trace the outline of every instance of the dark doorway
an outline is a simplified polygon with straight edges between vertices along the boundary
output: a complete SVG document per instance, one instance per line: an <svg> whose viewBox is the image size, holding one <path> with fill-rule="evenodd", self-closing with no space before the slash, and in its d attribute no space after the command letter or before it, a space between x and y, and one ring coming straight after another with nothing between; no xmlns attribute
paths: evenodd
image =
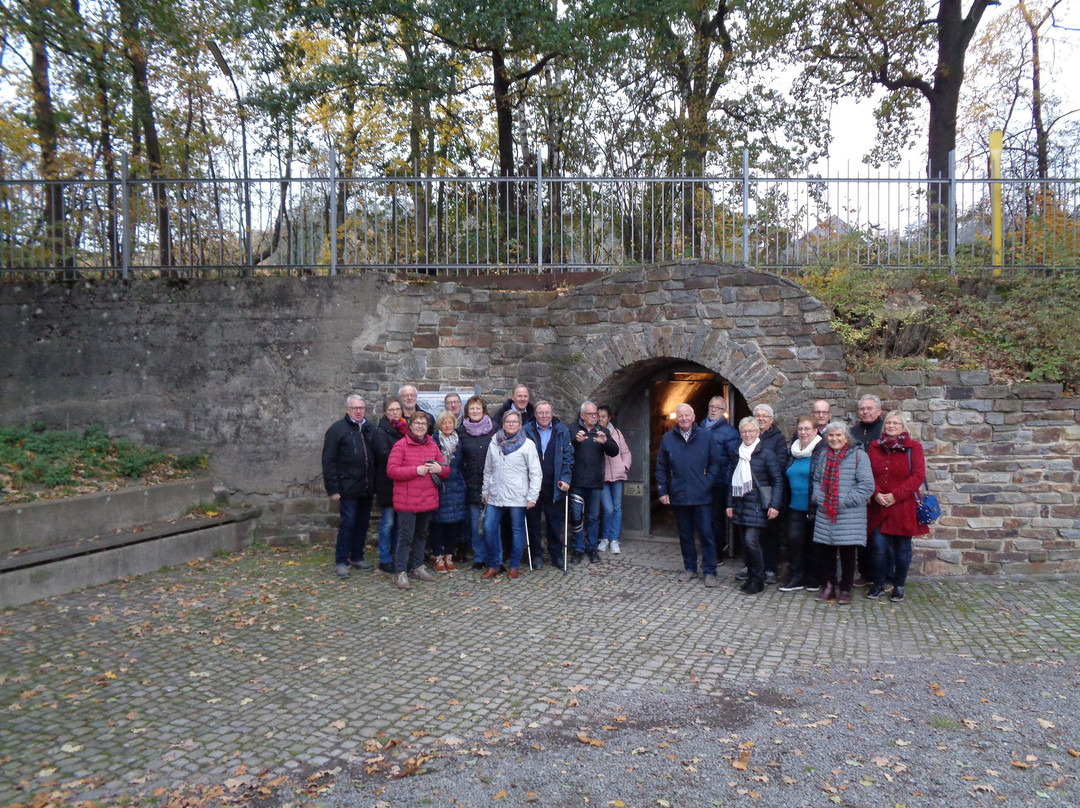
<svg viewBox="0 0 1080 808"><path fill-rule="evenodd" d="M693 406L699 423L706 418L709 401L715 396L722 396L728 404L728 420L734 424L751 413L741 393L723 377L696 363L674 360L661 367L654 366L645 368L639 377L631 381L622 400L614 403L618 426L623 432L633 456L633 460L624 491L623 526L625 533L676 536L674 519L670 509L660 504L655 493L654 477L656 456L662 436L674 426L674 410L677 405L684 402Z"/></svg>

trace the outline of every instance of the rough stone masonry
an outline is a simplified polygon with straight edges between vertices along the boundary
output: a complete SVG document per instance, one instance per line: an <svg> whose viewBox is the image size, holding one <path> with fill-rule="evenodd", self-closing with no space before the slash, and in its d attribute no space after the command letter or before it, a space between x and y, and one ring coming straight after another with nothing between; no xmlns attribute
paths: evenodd
<svg viewBox="0 0 1080 808"><path fill-rule="evenodd" d="M87 281L0 286L0 424L39 422L69 429L101 422L108 431L183 451L211 451L214 475L250 500L317 479L321 432L339 413L346 392L356 390L374 400L408 380L425 392L479 386L495 402L520 379L559 404L559 417L571 417L584 397L619 402L646 374L676 360L696 363L726 378L750 402L771 402L785 431L816 397L829 399L838 411L852 412L858 396L869 391L910 414L928 453L928 477L945 510L931 536L917 542L916 570L934 574L1067 573L1080 566L1080 505L1076 500L1080 453L1077 400L1063 396L1061 385L994 385L985 370L850 375L826 308L794 282L775 275L704 262L686 262L623 271L572 287L499 289L504 277L457 282L383 275L179 281Z"/></svg>

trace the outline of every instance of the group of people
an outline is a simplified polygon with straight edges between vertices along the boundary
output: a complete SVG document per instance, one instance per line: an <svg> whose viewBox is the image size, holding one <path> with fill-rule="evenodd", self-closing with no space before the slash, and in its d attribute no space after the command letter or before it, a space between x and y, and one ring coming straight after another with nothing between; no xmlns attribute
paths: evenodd
<svg viewBox="0 0 1080 808"><path fill-rule="evenodd" d="M322 455L323 479L328 496L339 503L340 520L335 551L336 574L347 579L352 569L374 570L362 557L374 501L379 507L379 568L401 589L410 589L412 580L431 581L438 579L425 565L429 537L435 573L454 572L469 552L486 580L505 574L512 580L519 577L524 556L533 570L542 569L545 535L549 560L560 570L568 563L600 562L599 552L621 553L622 490L632 458L625 439L611 421L611 408L586 401L579 408L579 420L570 427L557 419L550 401L532 402L528 387L520 384L492 418L484 398L476 394L463 403L458 393L447 394L437 417L419 408L417 388L407 384L382 402L382 416L375 424L368 420L366 400L355 394L347 397L345 417L326 430Z"/></svg>
<svg viewBox="0 0 1080 808"><path fill-rule="evenodd" d="M632 457L625 438L612 422L612 408L583 401L574 425L560 422L550 401L533 402L527 385L519 385L492 417L482 396L446 395L438 416L418 408L416 387L407 384L382 402L382 418L372 424L363 397L348 396L345 417L326 430L322 460L327 495L339 502L340 520L335 555L337 574L348 578L351 569L373 570L362 557L373 501L379 505L379 566L401 588L438 579L425 565L429 540L435 573L453 572L469 552L483 579L518 578L524 560L533 570L543 567L545 542L550 563L563 570L566 563L600 562L600 552L621 553L622 495ZM871 394L861 398L854 426L834 417L828 401L815 401L810 414L798 417L790 439L780 432L771 406L760 402L735 428L727 422L725 398L714 397L701 424L689 403L675 408L675 426L661 437L654 476L659 501L675 513L684 565L681 583L702 577L705 587L717 587L717 565L741 546L746 566L737 576L746 594L757 594L778 581L781 551L786 544L788 578L779 591L816 590L818 600L849 604L854 586L867 586L867 598L880 598L891 583L890 600L903 602L913 537L929 532L916 518L916 496L926 477L923 447L912 438L901 411L883 413L881 401Z"/></svg>
<svg viewBox="0 0 1080 808"><path fill-rule="evenodd" d="M775 423L773 409L765 403L754 406L753 416L741 419L736 430L723 418L724 398L711 400L708 417L700 426L690 405L680 404L675 411L676 426L662 437L656 464L656 483L661 502L675 510L684 565L679 581L688 582L702 575L705 586L715 587L718 558L729 548L725 541L729 531L744 550L745 567L737 576L746 594L760 594L770 583L775 585L785 536L789 576L779 591L816 590L818 600L849 604L854 586L867 586L866 597L878 600L891 583L890 601L903 602L913 537L929 532L917 519L916 496L926 477L923 446L912 439L902 411L883 413L880 398L868 395L861 397L854 426L834 417L828 401L815 401L811 413L797 418L795 434L786 439Z"/></svg>

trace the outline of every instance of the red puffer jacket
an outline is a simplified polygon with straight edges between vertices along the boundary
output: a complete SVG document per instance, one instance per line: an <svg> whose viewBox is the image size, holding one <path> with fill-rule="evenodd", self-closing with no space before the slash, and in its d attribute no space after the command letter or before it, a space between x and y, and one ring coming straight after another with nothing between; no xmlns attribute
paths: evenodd
<svg viewBox="0 0 1080 808"><path fill-rule="evenodd" d="M439 503L439 493L429 475L418 475L417 467L433 459L443 465L439 475L444 479L449 476L450 471L436 442L428 435L419 441L410 431L405 437L394 444L387 462L387 475L394 481L393 492L393 507L395 511L418 513L437 510Z"/></svg>

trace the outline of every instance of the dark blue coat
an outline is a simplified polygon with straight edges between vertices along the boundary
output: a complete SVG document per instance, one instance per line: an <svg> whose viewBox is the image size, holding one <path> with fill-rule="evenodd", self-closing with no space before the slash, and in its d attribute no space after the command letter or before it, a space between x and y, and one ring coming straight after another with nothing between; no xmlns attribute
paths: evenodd
<svg viewBox="0 0 1080 808"><path fill-rule="evenodd" d="M733 457L737 451L740 441L739 432L722 417L710 425L702 424L702 428L711 434L714 441L720 446L720 459L721 465L717 483L721 496L726 498L726 487L730 481L731 474L734 470Z"/></svg>
<svg viewBox="0 0 1080 808"><path fill-rule="evenodd" d="M435 522L443 524L452 524L464 521L467 517L466 484L462 469L462 448L459 441L458 448L450 462L450 474L443 482L439 495L439 506L433 517ZM437 433L435 437L445 457L445 449L442 448L441 433Z"/></svg>
<svg viewBox="0 0 1080 808"><path fill-rule="evenodd" d="M676 426L662 437L657 456L655 479L659 496L669 496L671 506L691 506L710 505L713 501L713 490L718 484L721 465L721 449L709 430L705 430L694 424L688 441L684 439Z"/></svg>
<svg viewBox="0 0 1080 808"><path fill-rule="evenodd" d="M552 501L558 502L564 494L555 483L562 482L571 483L574 460L574 452L569 431L566 425L554 417L551 424L553 432L549 446L549 451L554 449L554 479L549 481L545 478L543 487L550 485L554 488ZM534 419L524 426L524 431L527 437L534 442L538 455L543 459L538 427Z"/></svg>
<svg viewBox="0 0 1080 808"><path fill-rule="evenodd" d="M493 425L492 432L479 436L470 436L463 425L458 427L458 433L460 440L458 452L462 455L462 471L466 483L467 493L467 503L475 505L483 505L482 495L484 467L490 443L497 430Z"/></svg>

